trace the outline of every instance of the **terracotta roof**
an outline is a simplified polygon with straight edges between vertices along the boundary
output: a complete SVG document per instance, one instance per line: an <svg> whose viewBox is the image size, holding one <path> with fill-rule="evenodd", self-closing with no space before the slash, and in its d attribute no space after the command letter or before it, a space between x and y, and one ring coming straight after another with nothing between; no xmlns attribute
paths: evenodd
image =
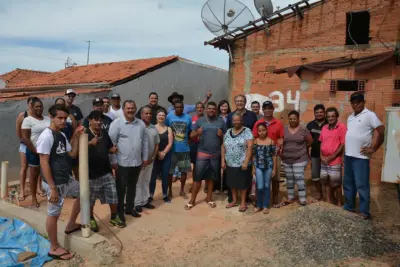
<svg viewBox="0 0 400 267"><path fill-rule="evenodd" d="M50 74L50 72L38 71L34 70L20 69L16 69L10 72L0 75L0 79L4 80L6 83L6 88L10 88L11 87L15 84L19 84L31 79L38 78Z"/></svg>
<svg viewBox="0 0 400 267"><path fill-rule="evenodd" d="M11 89L16 88L26 89L30 90L31 88L59 86L68 85L75 85L74 88L80 85L90 84L113 85L120 84L141 76L150 71L151 71L178 60L177 56L134 60L117 62L94 64L89 65L72 67L44 75L33 76L27 79L18 79L18 82L12 82L6 86Z"/></svg>

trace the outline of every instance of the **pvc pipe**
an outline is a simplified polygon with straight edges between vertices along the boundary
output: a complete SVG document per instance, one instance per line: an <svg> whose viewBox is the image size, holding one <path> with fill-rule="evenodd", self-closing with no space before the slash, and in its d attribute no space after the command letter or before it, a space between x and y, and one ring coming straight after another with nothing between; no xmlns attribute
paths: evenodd
<svg viewBox="0 0 400 267"><path fill-rule="evenodd" d="M87 238L90 237L90 198L89 183L88 160L88 134L84 133L79 136L79 171L80 193L80 206L81 208L80 213L82 229L82 236Z"/></svg>
<svg viewBox="0 0 400 267"><path fill-rule="evenodd" d="M8 189L8 166L9 162L8 161L4 161L2 162L1 163L1 193L0 197L1 199L5 199L6 198L8 194L7 195Z"/></svg>

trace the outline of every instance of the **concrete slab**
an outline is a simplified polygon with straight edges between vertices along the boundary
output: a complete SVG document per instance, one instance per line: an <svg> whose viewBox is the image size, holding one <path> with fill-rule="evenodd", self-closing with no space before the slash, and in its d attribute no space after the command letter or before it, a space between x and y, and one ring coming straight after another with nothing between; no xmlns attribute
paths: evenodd
<svg viewBox="0 0 400 267"><path fill-rule="evenodd" d="M82 237L80 231L67 236L64 232L66 226L66 222L60 221L58 223L58 240L61 245L71 251L77 253L82 256L85 257L92 262L99 265L109 265L113 263L115 258L117 255L117 248L108 242L106 238L93 232L89 238ZM40 234L45 237L47 237L46 226L46 217L43 213L2 201L0 201L0 215L6 217L13 218L17 218L25 222L35 229Z"/></svg>

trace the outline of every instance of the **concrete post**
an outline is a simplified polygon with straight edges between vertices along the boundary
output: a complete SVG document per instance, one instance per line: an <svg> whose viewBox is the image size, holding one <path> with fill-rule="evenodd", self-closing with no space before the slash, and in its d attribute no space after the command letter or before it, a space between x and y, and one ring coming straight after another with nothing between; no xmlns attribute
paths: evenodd
<svg viewBox="0 0 400 267"><path fill-rule="evenodd" d="M5 199L6 198L8 194L7 195L8 189L8 161L3 161L1 164L1 199Z"/></svg>
<svg viewBox="0 0 400 267"><path fill-rule="evenodd" d="M90 229L90 198L89 183L88 160L88 135L84 132L79 139L79 171L80 193L80 205L81 209L80 213L82 228L82 236L88 238L86 237L90 237L91 230Z"/></svg>

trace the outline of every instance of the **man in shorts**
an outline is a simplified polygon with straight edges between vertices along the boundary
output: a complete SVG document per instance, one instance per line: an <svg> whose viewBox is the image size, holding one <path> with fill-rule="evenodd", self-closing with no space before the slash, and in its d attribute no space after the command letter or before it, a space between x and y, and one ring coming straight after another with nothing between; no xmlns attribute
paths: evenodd
<svg viewBox="0 0 400 267"><path fill-rule="evenodd" d="M327 201L331 204L335 204L339 206L343 206L342 195L342 158L345 145L346 126L342 123L338 121L339 116L338 109L331 107L326 110L326 116L328 121L328 125L325 125L322 129L319 139L321 143L321 164L320 181L326 191Z"/></svg>
<svg viewBox="0 0 400 267"><path fill-rule="evenodd" d="M312 176L312 180L315 187L318 195L314 202L323 200L323 194L322 187L320 181L321 166L320 149L321 144L319 140L320 134L323 127L328 124L325 113L325 107L321 104L317 104L314 108L314 113L315 119L307 124L307 128L310 132L313 138L313 142L311 146L311 158Z"/></svg>
<svg viewBox="0 0 400 267"><path fill-rule="evenodd" d="M37 141L36 148L40 158L40 165L44 178L42 184L48 200L47 210L48 214L46 222L46 227L50 243L50 250L48 255L54 259L69 260L75 255L61 247L57 239L57 222L61 212L66 194L77 197L73 204L69 220L65 230L65 234L69 234L81 229L81 225L75 222L80 211L80 201L79 196L80 192L79 182L70 176L71 170L70 157L75 158L78 154L78 149L79 137L84 130L84 127L78 127L74 133L70 144L62 131L68 118L69 112L65 105L53 105L49 110L51 121L50 127L44 130L39 137Z"/></svg>
<svg viewBox="0 0 400 267"><path fill-rule="evenodd" d="M188 142L191 130L192 130L192 121L190 115L184 113L184 106L182 101L178 100L174 102L174 110L168 114L166 121L166 125L170 127L174 133L174 141L172 150L172 154L171 165L169 173L169 198L172 199L172 177L176 167L178 167L178 171L181 172L181 187L180 194L184 199L188 198L184 190L185 185L188 172L191 172L190 153L189 143Z"/></svg>
<svg viewBox="0 0 400 267"><path fill-rule="evenodd" d="M223 135L226 131L226 126L224 120L216 115L217 113L217 105L214 101L207 104L207 115L198 119L191 134L191 138L199 138L196 166L193 181L194 179L194 184L190 201L185 205L185 209L188 210L192 208L195 204L197 195L201 186L202 180L206 180L207 186L207 193L206 202L211 208L215 208L216 204L212 200L212 196L214 183L220 183L221 167L221 147L223 139Z"/></svg>
<svg viewBox="0 0 400 267"><path fill-rule="evenodd" d="M117 208L118 200L115 180L113 176L109 158L109 154L114 154L118 152L118 149L113 144L106 130L102 128L103 122L105 116L102 111L93 111L89 114L88 118L90 125L86 131L88 135L88 153L89 159L88 163L89 167L89 180L90 202L91 207L90 214L91 218L90 223L91 229L94 233L99 231L97 223L93 215L93 209L95 205L96 199L100 199L101 204L107 204L110 206L111 214L109 225L121 228L126 227L126 223L119 218L117 214Z"/></svg>
<svg viewBox="0 0 400 267"><path fill-rule="evenodd" d="M145 123L146 127L146 132L148 139L148 156L147 163L143 165L141 169L136 187L135 207L136 211L140 213L142 212L142 208L152 209L156 208L149 202L150 195L150 191L149 187L152 173L154 160L156 159L158 153L160 140L159 134L155 126L156 125L151 124L152 118L152 108L149 106L144 106L141 110L141 120Z"/></svg>

